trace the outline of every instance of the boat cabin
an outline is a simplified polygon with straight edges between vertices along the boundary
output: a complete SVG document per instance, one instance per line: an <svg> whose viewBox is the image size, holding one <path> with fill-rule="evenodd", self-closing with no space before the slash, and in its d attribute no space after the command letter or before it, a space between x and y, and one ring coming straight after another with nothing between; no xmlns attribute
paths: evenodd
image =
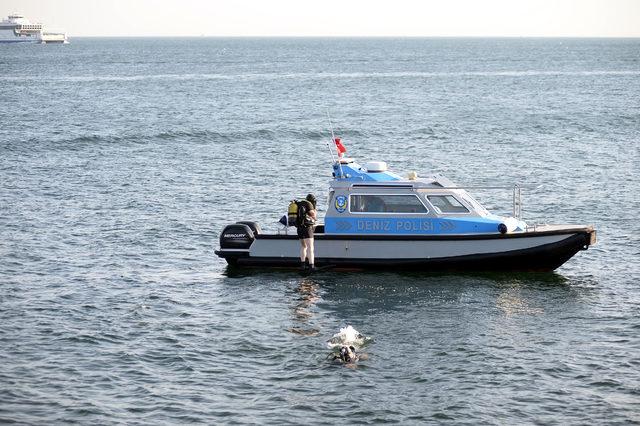
<svg viewBox="0 0 640 426"><path fill-rule="evenodd" d="M330 184L329 201L325 219L323 233L328 234L369 234L373 235L436 234L501 233L524 231L527 224L514 218L499 217L490 213L466 191L441 175L435 175L420 179L413 172L406 179L388 170L385 162L369 162L362 166L350 159L343 159L333 165L333 178Z"/></svg>

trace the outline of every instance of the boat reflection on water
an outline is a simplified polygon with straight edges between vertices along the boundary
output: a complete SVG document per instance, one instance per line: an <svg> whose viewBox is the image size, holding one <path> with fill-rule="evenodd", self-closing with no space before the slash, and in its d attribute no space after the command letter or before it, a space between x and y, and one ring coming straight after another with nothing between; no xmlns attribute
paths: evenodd
<svg viewBox="0 0 640 426"><path fill-rule="evenodd" d="M567 277L555 272L543 273L473 273L463 274L407 272L361 272L355 273L332 271L325 271L309 277L302 277L287 270L276 271L272 270L227 268L226 273L229 279L253 277L262 282L266 281L287 282L288 291L287 304L292 322L287 331L302 336L315 336L335 330L324 331L316 320L323 318L328 311L335 324L370 324L379 320L389 321L389 315L402 317L410 313L432 324L441 320L443 315L468 318L473 317L475 322L482 322L488 318L522 316L553 316L558 309L571 309L581 312L597 294L597 285L584 280ZM374 328L374 334L383 334Z"/></svg>
<svg viewBox="0 0 640 426"><path fill-rule="evenodd" d="M578 303L585 298L589 298L589 289L578 283L555 272L545 273L518 273L430 274L412 272L406 273L378 273L370 272L348 273L328 272L323 274L323 295L320 307L329 307L334 315L356 321L365 318L356 318L364 314L386 314L402 311L421 309L462 309L469 305L478 310L482 305L485 310L497 308L505 314L525 313L540 314L544 312L546 303L557 304L560 300L567 304Z"/></svg>
<svg viewBox="0 0 640 426"><path fill-rule="evenodd" d="M523 296L521 289L517 287L512 287L506 288L500 293L496 299L496 306L507 316L522 314L527 315L540 315L544 314L544 309L538 306L534 306L532 301Z"/></svg>
<svg viewBox="0 0 640 426"><path fill-rule="evenodd" d="M302 279L294 291L298 296L294 304L291 309L293 321L301 325L288 328L291 333L307 336L314 336L320 333L320 329L308 326L308 321L313 316L312 309L321 298L319 294L319 284L313 280L307 277Z"/></svg>

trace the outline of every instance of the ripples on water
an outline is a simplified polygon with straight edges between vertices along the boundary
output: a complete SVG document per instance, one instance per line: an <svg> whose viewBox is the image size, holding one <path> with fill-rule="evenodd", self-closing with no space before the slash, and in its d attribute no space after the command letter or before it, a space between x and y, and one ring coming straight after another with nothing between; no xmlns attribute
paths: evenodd
<svg viewBox="0 0 640 426"><path fill-rule="evenodd" d="M639 264L638 140L640 135L640 46L637 40L390 40L79 39L66 46L1 46L0 111L0 421L31 423L183 423L273 423L348 422L588 423L640 421ZM305 279L294 273L261 271L233 274L213 254L219 230L229 221L254 218L272 230L292 194L318 193L323 203L330 171L326 151L328 109L351 154L360 159L386 159L395 170L440 171L462 184L525 184L525 218L531 222L594 223L599 231L599 243L552 274L459 275L322 273ZM348 323L374 340L366 348L370 358L351 370L327 361L326 340ZM479 198L500 213L509 211L509 194L481 193Z"/></svg>

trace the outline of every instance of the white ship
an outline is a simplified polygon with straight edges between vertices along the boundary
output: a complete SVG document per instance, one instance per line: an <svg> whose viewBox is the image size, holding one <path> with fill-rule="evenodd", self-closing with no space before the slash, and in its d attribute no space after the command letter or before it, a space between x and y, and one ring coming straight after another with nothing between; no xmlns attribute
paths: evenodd
<svg viewBox="0 0 640 426"><path fill-rule="evenodd" d="M0 43L26 42L37 43L69 43L66 34L62 32L53 32L45 30L42 24L36 23L32 23L22 15L14 14L0 22Z"/></svg>

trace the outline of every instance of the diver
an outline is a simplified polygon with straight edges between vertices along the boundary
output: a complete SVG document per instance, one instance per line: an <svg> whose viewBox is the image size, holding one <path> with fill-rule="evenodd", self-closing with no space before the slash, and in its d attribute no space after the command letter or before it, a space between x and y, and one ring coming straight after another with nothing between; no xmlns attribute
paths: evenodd
<svg viewBox="0 0 640 426"><path fill-rule="evenodd" d="M345 367L353 368L357 367L356 363L361 360L368 360L368 354L364 353L357 353L356 348L352 345L341 345L338 353L330 354L331 360L338 363L344 364Z"/></svg>
<svg viewBox="0 0 640 426"><path fill-rule="evenodd" d="M356 368L356 363L361 360L367 360L369 357L367 353L359 353L358 351L372 339L366 337L350 325L340 329L340 332L335 334L327 342L327 346L334 351L326 357L332 361L344 364L345 367Z"/></svg>
<svg viewBox="0 0 640 426"><path fill-rule="evenodd" d="M354 363L358 361L359 357L356 353L355 347L353 346L342 345L338 353L333 355L333 361L338 361L344 363Z"/></svg>
<svg viewBox="0 0 640 426"><path fill-rule="evenodd" d="M312 194L308 194L305 200L298 202L297 221L296 219L297 234L301 243L300 253L301 267L304 271L307 267L306 261L308 260L308 267L311 272L315 269L314 260L314 231L317 214L316 206L317 202L316 197Z"/></svg>

